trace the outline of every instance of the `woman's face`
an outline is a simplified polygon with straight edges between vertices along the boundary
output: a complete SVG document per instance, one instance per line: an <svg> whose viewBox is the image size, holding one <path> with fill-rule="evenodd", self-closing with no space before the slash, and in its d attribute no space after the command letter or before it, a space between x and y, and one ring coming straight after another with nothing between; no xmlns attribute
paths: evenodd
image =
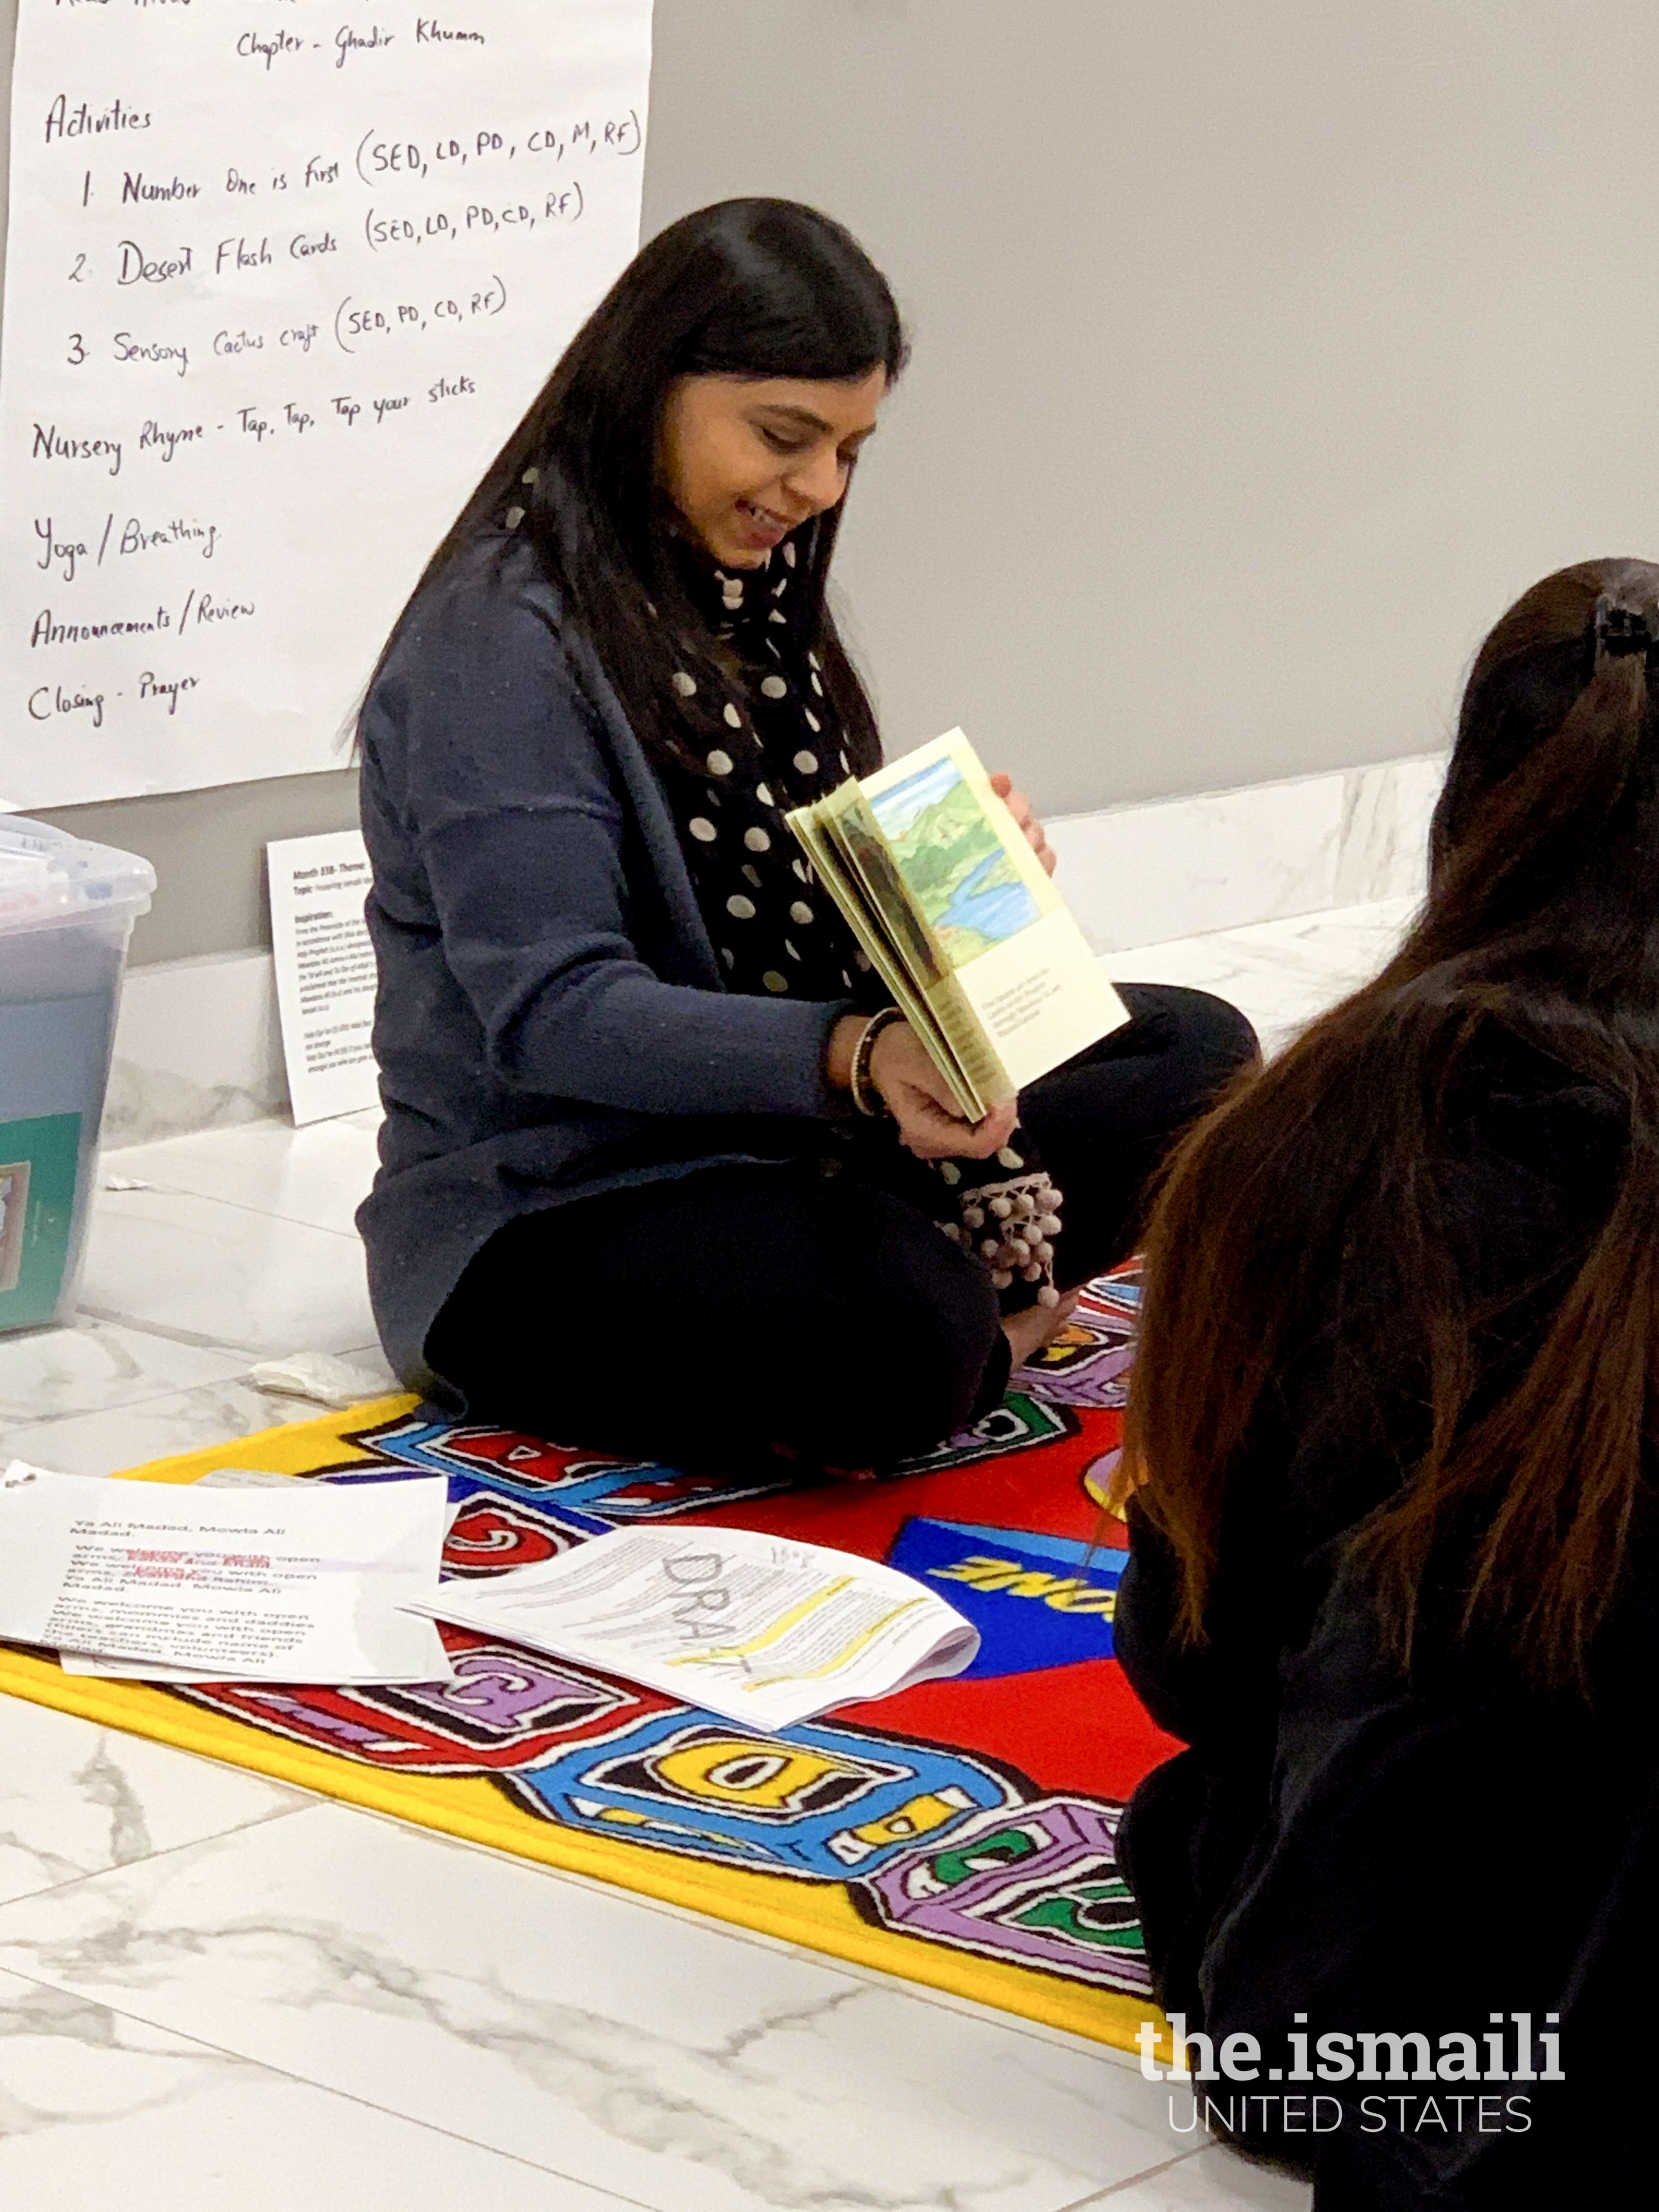
<svg viewBox="0 0 1659 2212"><path fill-rule="evenodd" d="M791 531L842 498L853 459L872 430L886 384L885 369L878 366L855 381L742 378L708 374L683 377L671 387L664 411L659 464L662 483L698 543L718 563L729 568L756 568Z"/></svg>

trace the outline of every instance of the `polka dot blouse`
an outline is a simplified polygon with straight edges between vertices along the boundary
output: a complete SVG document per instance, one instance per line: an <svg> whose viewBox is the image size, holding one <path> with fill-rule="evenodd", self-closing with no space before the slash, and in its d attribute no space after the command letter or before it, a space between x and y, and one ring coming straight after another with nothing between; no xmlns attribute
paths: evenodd
<svg viewBox="0 0 1659 2212"><path fill-rule="evenodd" d="M793 995L815 1000L872 999L866 958L784 820L787 811L825 796L847 779L851 766L813 654L800 654L789 637L781 605L793 584L794 546L787 541L760 569L735 572L688 564L688 577L715 631L739 664L717 714L727 737L708 749L702 776L688 769L670 771L664 780L700 906L731 989L750 994ZM672 679L681 697L690 698L701 680L678 671ZM703 726L716 719L704 701Z"/></svg>
<svg viewBox="0 0 1659 2212"><path fill-rule="evenodd" d="M665 785L705 923L732 990L879 1006L888 995L787 826L786 811L829 794L852 772L815 655L795 648L782 608L794 581L795 547L787 541L761 569L733 573L687 560L687 582L737 664L725 697L701 702L699 744L708 744L702 775L688 764L664 771ZM902 1149L889 1122L865 1121L814 1139L929 1213L945 1234L987 1267L1006 1309L1054 1297L1053 1263L1061 1194L1046 1176L1026 1133L989 1161L921 1163ZM681 670L672 679L682 700L695 698L700 679Z"/></svg>

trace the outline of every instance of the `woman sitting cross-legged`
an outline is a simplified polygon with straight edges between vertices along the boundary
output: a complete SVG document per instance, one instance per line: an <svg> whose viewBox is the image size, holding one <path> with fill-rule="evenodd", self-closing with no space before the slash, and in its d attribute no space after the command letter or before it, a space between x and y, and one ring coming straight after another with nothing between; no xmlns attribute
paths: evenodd
<svg viewBox="0 0 1659 2212"><path fill-rule="evenodd" d="M875 722L824 596L843 495L906 349L890 291L853 239L807 207L750 199L690 215L648 244L578 334L431 563L387 647L361 717L363 823L374 874L368 917L380 969L375 1034L386 1115L379 1179L360 1216L386 1351L410 1383L498 1421L605 1450L699 1466L781 1450L805 1467L860 1469L924 1450L1000 1402L1011 1369L1064 1319L1063 1293L1129 1249L1149 1182L1175 1139L1255 1048L1243 1017L1198 993L1125 987L1131 1024L994 1113L964 1121L917 1036L894 1014L784 819L881 759ZM993 1237L975 1196L989 1179L1033 1234ZM1001 782L1039 857L1053 860L1029 805Z"/></svg>
<svg viewBox="0 0 1659 2212"><path fill-rule="evenodd" d="M1659 1892L1659 567L1612 560L1564 569L1528 592L1494 629L1474 665L1433 835L1428 903L1389 967L1212 1113L1179 1153L1150 1229L1145 1320L1122 1474L1133 1550L1115 1614L1116 1650L1153 1717L1190 1747L1142 1784L1121 1838L1163 2003L1182 2016L1210 2118L1249 2147L1313 2172L1321 2211L1643 2202L1650 2129L1638 2090Z"/></svg>

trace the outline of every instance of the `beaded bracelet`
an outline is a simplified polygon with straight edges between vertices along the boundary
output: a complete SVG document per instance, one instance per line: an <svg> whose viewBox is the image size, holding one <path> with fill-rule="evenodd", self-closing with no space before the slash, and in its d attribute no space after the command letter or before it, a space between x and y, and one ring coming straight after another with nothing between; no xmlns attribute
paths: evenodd
<svg viewBox="0 0 1659 2212"><path fill-rule="evenodd" d="M849 1067L848 1087L855 1110L867 1118L881 1118L888 1110L878 1092L874 1091L870 1079L870 1062L874 1042L884 1028L905 1018L900 1008L890 1006L880 1010L866 1023L854 1047Z"/></svg>

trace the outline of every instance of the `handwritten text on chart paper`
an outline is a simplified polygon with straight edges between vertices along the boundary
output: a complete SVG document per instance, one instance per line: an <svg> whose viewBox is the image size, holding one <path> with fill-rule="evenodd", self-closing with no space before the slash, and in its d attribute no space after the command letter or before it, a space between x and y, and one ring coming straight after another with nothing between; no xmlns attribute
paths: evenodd
<svg viewBox="0 0 1659 2212"><path fill-rule="evenodd" d="M437 13L341 0L21 0L13 95L13 204L0 373L0 794L7 805L41 806L340 766L349 720L386 634L423 562L575 329L636 248L649 57L650 0L459 0Z"/></svg>

